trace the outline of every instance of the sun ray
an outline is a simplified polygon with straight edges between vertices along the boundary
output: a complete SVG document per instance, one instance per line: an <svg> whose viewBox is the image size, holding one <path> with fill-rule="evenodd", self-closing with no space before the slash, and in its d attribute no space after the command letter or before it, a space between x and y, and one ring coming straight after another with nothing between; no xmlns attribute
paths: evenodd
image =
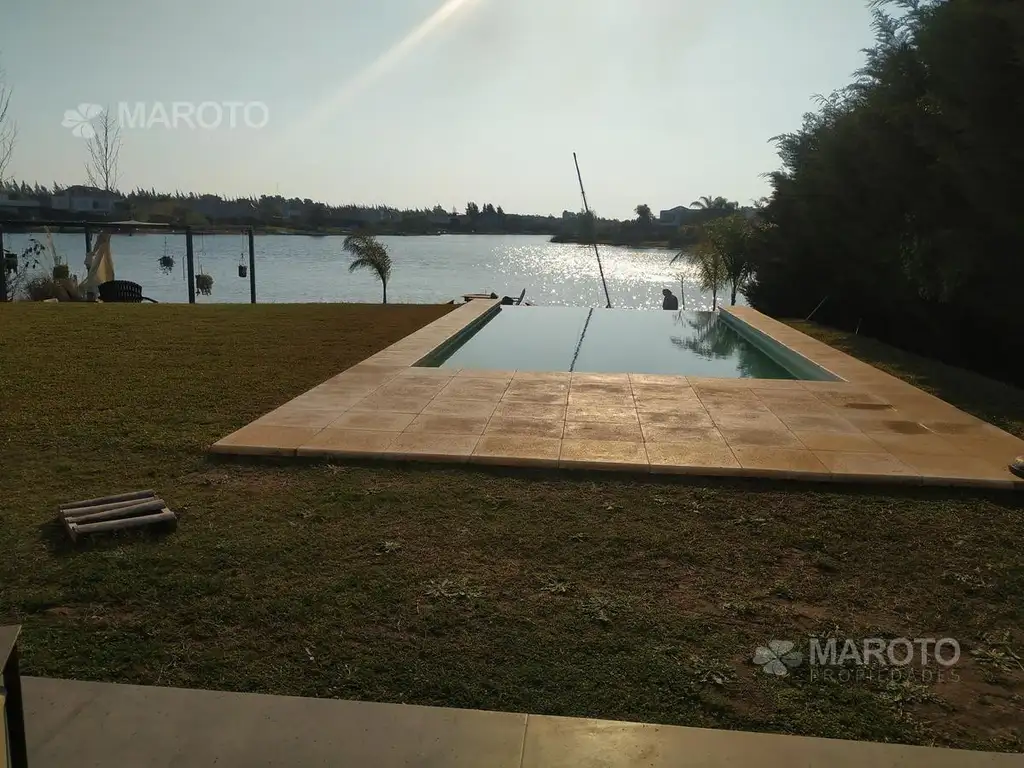
<svg viewBox="0 0 1024 768"><path fill-rule="evenodd" d="M360 93L387 75L402 63L416 48L450 21L458 14L468 12L483 0L445 0L432 14L410 31L400 40L384 52L366 67L355 74L315 107L302 123L307 127L319 124L327 120L347 105Z"/></svg>

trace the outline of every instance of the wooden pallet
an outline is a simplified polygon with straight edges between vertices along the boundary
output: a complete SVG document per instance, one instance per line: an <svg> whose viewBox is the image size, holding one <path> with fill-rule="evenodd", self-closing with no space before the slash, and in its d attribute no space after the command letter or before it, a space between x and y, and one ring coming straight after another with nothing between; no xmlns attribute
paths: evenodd
<svg viewBox="0 0 1024 768"><path fill-rule="evenodd" d="M157 497L153 489L85 500L59 505L59 519L74 542L82 535L162 524L173 527L177 520L175 513L167 508L165 501Z"/></svg>

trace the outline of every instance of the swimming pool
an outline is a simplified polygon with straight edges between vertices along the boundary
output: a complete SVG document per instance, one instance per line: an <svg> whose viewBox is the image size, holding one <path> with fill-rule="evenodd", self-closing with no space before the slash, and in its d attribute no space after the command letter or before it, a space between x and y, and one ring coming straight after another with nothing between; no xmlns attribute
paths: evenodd
<svg viewBox="0 0 1024 768"><path fill-rule="evenodd" d="M569 371L599 373L641 373L726 378L797 379L829 379L834 378L818 367L766 338L760 338L724 315L711 312L594 309L571 307L504 307L486 316L417 364L428 367L539 371Z"/></svg>

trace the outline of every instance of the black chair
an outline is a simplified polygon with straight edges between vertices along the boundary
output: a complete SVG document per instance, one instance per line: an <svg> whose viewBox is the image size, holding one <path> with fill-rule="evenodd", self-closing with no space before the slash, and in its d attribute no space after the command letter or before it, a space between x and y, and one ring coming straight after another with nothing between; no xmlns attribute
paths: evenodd
<svg viewBox="0 0 1024 768"><path fill-rule="evenodd" d="M105 303L139 303L146 301L157 303L156 301L142 295L142 289L140 285L131 281L119 280L114 280L103 283L98 286L99 298Z"/></svg>

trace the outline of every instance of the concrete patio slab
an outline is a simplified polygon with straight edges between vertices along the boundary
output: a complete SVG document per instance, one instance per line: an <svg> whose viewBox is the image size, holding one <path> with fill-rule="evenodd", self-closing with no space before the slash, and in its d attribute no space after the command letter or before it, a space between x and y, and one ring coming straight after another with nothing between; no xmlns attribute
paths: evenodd
<svg viewBox="0 0 1024 768"><path fill-rule="evenodd" d="M835 381L724 379L631 373L605 374L429 368L416 365L497 310L496 302L474 300L216 443L210 450L220 453L448 461L683 474L731 474L851 482L892 482L1011 489L1024 489L1024 481L1011 474L1007 466L1024 451L1024 442L912 386L751 309L735 307L719 311L837 377Z"/></svg>
<svg viewBox="0 0 1024 768"><path fill-rule="evenodd" d="M787 768L1021 768L1024 755L977 752L756 733L470 710L58 680L28 677L23 682L30 765L51 768L87 768L93 766L130 766L134 768L223 768L341 766L468 768Z"/></svg>

